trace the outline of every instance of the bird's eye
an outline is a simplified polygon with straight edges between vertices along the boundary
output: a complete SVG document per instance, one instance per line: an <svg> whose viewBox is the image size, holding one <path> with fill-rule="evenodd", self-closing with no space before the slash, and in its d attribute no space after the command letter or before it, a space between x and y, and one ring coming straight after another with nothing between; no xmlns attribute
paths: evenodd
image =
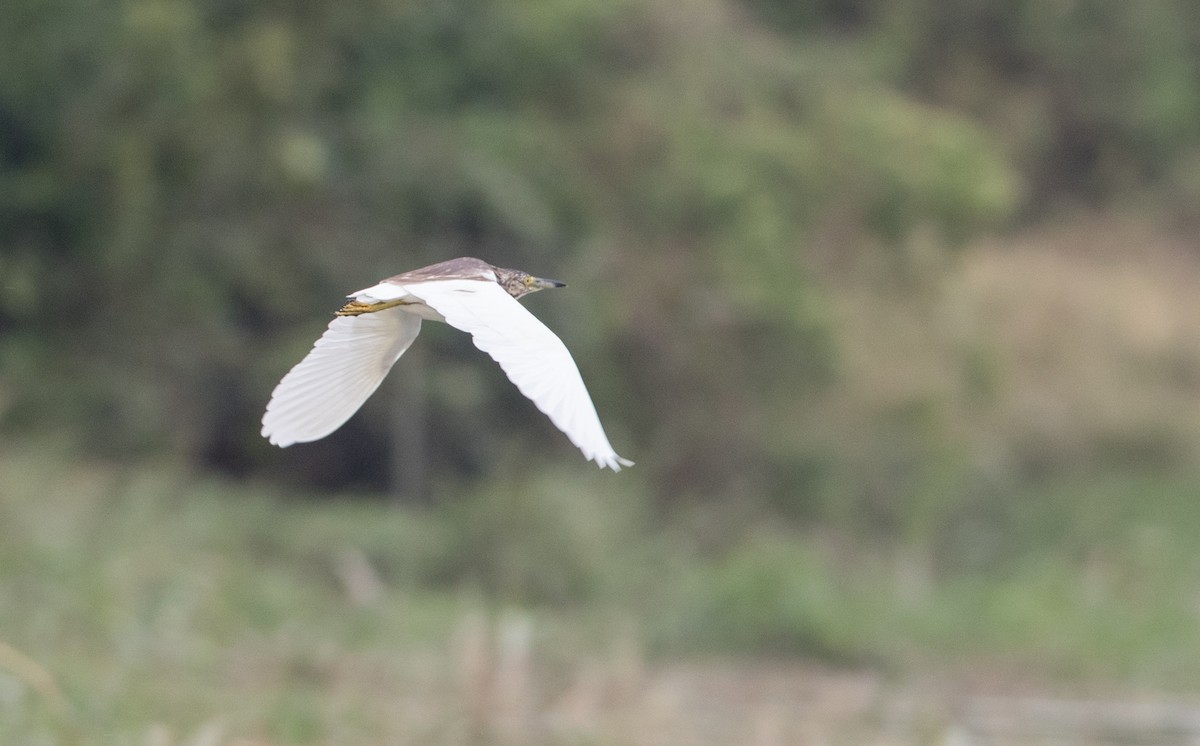
<svg viewBox="0 0 1200 746"><path fill-rule="evenodd" d="M526 276L523 281L526 286L530 286L532 285L534 281L534 277L530 276Z"/></svg>

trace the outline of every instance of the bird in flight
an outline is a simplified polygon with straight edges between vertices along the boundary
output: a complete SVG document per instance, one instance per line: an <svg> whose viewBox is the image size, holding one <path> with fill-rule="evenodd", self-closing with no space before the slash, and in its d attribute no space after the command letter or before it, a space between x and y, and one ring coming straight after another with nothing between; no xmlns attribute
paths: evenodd
<svg viewBox="0 0 1200 746"><path fill-rule="evenodd" d="M399 274L352 294L306 357L285 375L273 392L263 417L262 435L278 447L321 439L339 428L362 406L418 335L422 319L445 322L472 335L474 344L493 358L522 393L593 462L616 471L633 463L617 454L609 442L572 356L558 337L516 301L520 297L544 288L563 287L566 283L534 277L522 271L496 267L476 258L458 258Z"/></svg>

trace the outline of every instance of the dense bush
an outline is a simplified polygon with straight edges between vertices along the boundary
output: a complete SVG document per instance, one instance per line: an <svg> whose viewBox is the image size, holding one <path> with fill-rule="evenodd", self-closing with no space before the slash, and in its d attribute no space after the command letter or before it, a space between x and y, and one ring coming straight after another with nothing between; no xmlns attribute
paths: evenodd
<svg viewBox="0 0 1200 746"><path fill-rule="evenodd" d="M570 280L571 293L530 301L574 349L613 438L665 500L686 501L732 489L795 515L811 515L828 479L851 474L861 504L899 468L913 489L963 467L954 448L961 422L936 403L899 402L899 412L918 412L921 440L908 455L887 446L905 421L827 444L823 436L894 417L837 397L853 394L834 296L875 283L881 309L928 303L956 247L1028 209L1082 196L1104 200L1148 185L1189 194L1200 116L1192 26L1172 20L1190 5L1038 4L823 2L804 12L779 2L438 2L244 6L213 0L139 0L113 9L82 0L10 2L0 39L0 413L8 432L62 431L88 449L120 457L163 451L237 473L284 474L315 484L379 488L388 483L388 445L398 398L430 447L424 451L433 483L454 485L520 460L573 458L570 450L465 340L436 332L421 338L429 358L401 361L401 376L424 384L378 398L345 430L321 444L278 454L257 438L257 418L275 380L304 352L344 293L392 273L456 255L472 255Z"/></svg>

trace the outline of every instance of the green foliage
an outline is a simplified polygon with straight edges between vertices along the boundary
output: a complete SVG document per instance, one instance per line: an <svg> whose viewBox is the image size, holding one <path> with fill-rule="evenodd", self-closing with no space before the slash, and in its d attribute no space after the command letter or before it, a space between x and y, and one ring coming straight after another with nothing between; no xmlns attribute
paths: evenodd
<svg viewBox="0 0 1200 746"><path fill-rule="evenodd" d="M1011 165L989 133L966 119L920 106L907 99L877 94L851 98L838 104L846 110L840 113L837 124L851 128L851 134L844 136L857 164L846 167L847 172L862 174L861 197L866 201L865 217L876 232L892 243L901 243L926 220L941 228L954 245L959 245L983 226L998 224L1013 211L1021 192Z"/></svg>
<svg viewBox="0 0 1200 746"><path fill-rule="evenodd" d="M199 463L254 470L269 450L251 447L255 419L272 381L302 350L340 294L392 272L456 254L471 254L564 277L593 292L575 297L582 323L564 327L608 420L626 421L671 489L713 488L769 466L758 453L778 436L755 427L777 397L799 405L834 376L836 345L805 255L824 214L851 214L888 243L932 222L956 242L1011 212L1017 187L994 142L953 112L927 109L887 94L862 73L833 74L819 57L757 28L746 32L725 5L695 0L699 25L656 3L416 3L233 11L221 3L147 0L104 13L81 0L52 6L23 5L0 44L18 65L0 66L0 107L10 148L0 185L5 225L0 308L5 323L22 331L0 344L8 392L4 419L10 428L71 429L86 447L118 456L168 449ZM511 409L518 398L498 377L472 376L490 395L465 407L455 396L437 400L432 417L469 420L489 401ZM728 475L690 474L690 466L740 441ZM731 425L727 436L703 437L699 423L717 412ZM461 433L431 433L435 453L455 453ZM385 429L369 406L363 428L377 439ZM762 381L762 399L741 393L746 381ZM332 447L345 460L356 445L336 438ZM440 344L441 358L463 349ZM648 409L618 403L660 401ZM453 457L432 466L452 471Z"/></svg>
<svg viewBox="0 0 1200 746"><path fill-rule="evenodd" d="M1159 186L1180 155L1193 152L1200 130L1200 96L1195 85L1197 17L1195 5L1184 0L1152 3L1116 3L1094 0L1061 4L1030 2L1001 5L974 0L930 1L888 3L877 28L883 46L893 51L884 57L904 87L956 108L975 112L990 128L1005 135L1018 162L1023 163L1036 195L1053 200L1066 194L1102 204L1140 186Z"/></svg>
<svg viewBox="0 0 1200 746"><path fill-rule="evenodd" d="M788 536L752 536L719 559L683 576L685 581L668 596L670 617L657 623L665 646L699 650L788 655L800 654L843 663L861 663L875 656L874 646L879 644L881 615L885 610L878 597L837 571L817 546L807 546Z"/></svg>
<svg viewBox="0 0 1200 746"><path fill-rule="evenodd" d="M214 0L140 0L112 9L85 0L17 1L0 31L0 422L10 435L62 432L85 452L126 460L169 454L195 466L324 487L381 487L389 483L385 455L396 430L386 391L326 442L279 452L260 442L257 422L272 385L307 349L343 293L397 271L465 253L570 281L571 291L529 302L571 346L617 447L637 460L635 510L663 509L664 520L739 494L737 527L768 517L938 549L991 517L988 499L1085 462L1175 467L1191 452L1195 434L1163 404L1104 420L1092 402L1133 399L1097 386L1071 436L1039 432L1014 390L1038 381L1036 358L1002 336L973 335L974 288L959 276L974 237L1082 196L1116 201L1147 192L1191 218L1198 186L1194 31L1186 4L924 2L720 0L525 3L470 1L238 7ZM552 490L530 477L575 454L467 340L431 329L418 343L430 352L426 373L400 363L423 404L428 474L463 506L446 553L406 569L541 602L603 592L607 579L589 569L609 535L588 530L590 491ZM1192 356L1182 344L1169 362L1149 358L1142 366L1178 372L1155 380L1172 396L1187 385ZM532 530L560 535L559 543L529 548L517 538ZM711 542L728 546L737 531L712 528ZM1069 378L1105 368L1083 363Z"/></svg>
<svg viewBox="0 0 1200 746"><path fill-rule="evenodd" d="M442 550L446 563L436 580L475 585L490 595L525 604L564 605L612 597L614 585L622 588L640 560L641 526L633 494L613 494L601 487L598 480L579 480L551 472L547 474L517 476L499 488L494 485L470 495L463 495L447 509L450 538Z"/></svg>
<svg viewBox="0 0 1200 746"><path fill-rule="evenodd" d="M156 727L180 737L217 722L227 734L291 743L331 740L406 742L427 727L452 742L463 741L464 678L481 661L470 634L494 610L515 607L534 623L534 675L549 688L588 675L590 660L612 658L611 642L654 651L648 664L731 654L804 659L880 667L902 682L918 667L969 667L974 682L1001 659L1028 680L1046 677L1061 688L1106 686L1117 677L1145 688L1194 687L1194 589L1200 570L1191 548L1200 523L1195 480L1107 476L1014 494L971 538L934 557L886 538L867 542L827 526L798 534L758 521L725 547L702 547L688 531L648 529L628 507L636 495L611 493L599 479L568 495L557 478L531 477L511 495L469 497L470 511L456 504L417 510L344 499L303 499L223 481L197 480L169 467L120 469L67 462L50 450L29 448L0 453L0 641L35 663L18 668L6 648L0 651L0 738L17 742L65 740L75 733L94 743L140 742ZM988 531L1021 543L997 542Z"/></svg>
<svg viewBox="0 0 1200 746"><path fill-rule="evenodd" d="M0 742L52 742L59 733L105 734L114 744L156 740L155 723L193 734L217 713L233 732L282 743L418 740L379 691L439 692L455 684L420 667L450 669L445 630L487 605L517 604L581 637L620 617L658 653L795 655L899 669L916 661L1002 657L1052 674L1194 684L1195 480L1197 356L1191 252L1157 231L1121 233L1104 221L1066 241L1041 233L1008 251L979 251L978 237L1083 202L1158 205L1151 223L1200 216L1199 20L1191 3L778 0L579 0L250 5L210 0L11 0L0 28L0 425L9 443L46 436L121 467L75 466L25 450L0 452L0 637L45 666L61 686L68 708L0 664ZM313 485L374 495L386 485L391 391L326 442L280 452L261 442L256 424L273 383L304 353L344 293L389 274L461 254L569 280L572 290L529 301L572 348L617 448L640 463L622 475L596 474L465 339L432 327L421 339L429 370L401 366L424 405L431 503L399 509L376 500L312 500ZM448 743L472 740L454 711L439 724ZM195 475L213 467L258 480L255 488ZM142 466L168 458L195 472ZM1167 242L1163 255L1130 253Z"/></svg>

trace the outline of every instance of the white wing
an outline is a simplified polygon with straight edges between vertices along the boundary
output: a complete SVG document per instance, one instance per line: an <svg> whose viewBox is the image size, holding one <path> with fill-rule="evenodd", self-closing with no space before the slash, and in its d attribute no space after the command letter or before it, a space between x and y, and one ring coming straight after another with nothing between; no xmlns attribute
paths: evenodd
<svg viewBox="0 0 1200 746"><path fill-rule="evenodd" d="M405 289L442 315L449 324L472 335L475 345L493 358L522 393L534 403L590 460L616 471L633 463L617 455L607 439L589 395L571 355L560 339L496 283L476 280L442 280L404 284Z"/></svg>
<svg viewBox="0 0 1200 746"><path fill-rule="evenodd" d="M263 417L262 435L280 447L320 439L337 429L349 419L378 387L396 360L408 349L420 330L421 318L398 308L354 316L336 317L305 358L288 372L274 390Z"/></svg>
<svg viewBox="0 0 1200 746"><path fill-rule="evenodd" d="M403 285L392 283L385 280L373 286L357 291L346 296L365 303L378 303L403 298L409 294Z"/></svg>

